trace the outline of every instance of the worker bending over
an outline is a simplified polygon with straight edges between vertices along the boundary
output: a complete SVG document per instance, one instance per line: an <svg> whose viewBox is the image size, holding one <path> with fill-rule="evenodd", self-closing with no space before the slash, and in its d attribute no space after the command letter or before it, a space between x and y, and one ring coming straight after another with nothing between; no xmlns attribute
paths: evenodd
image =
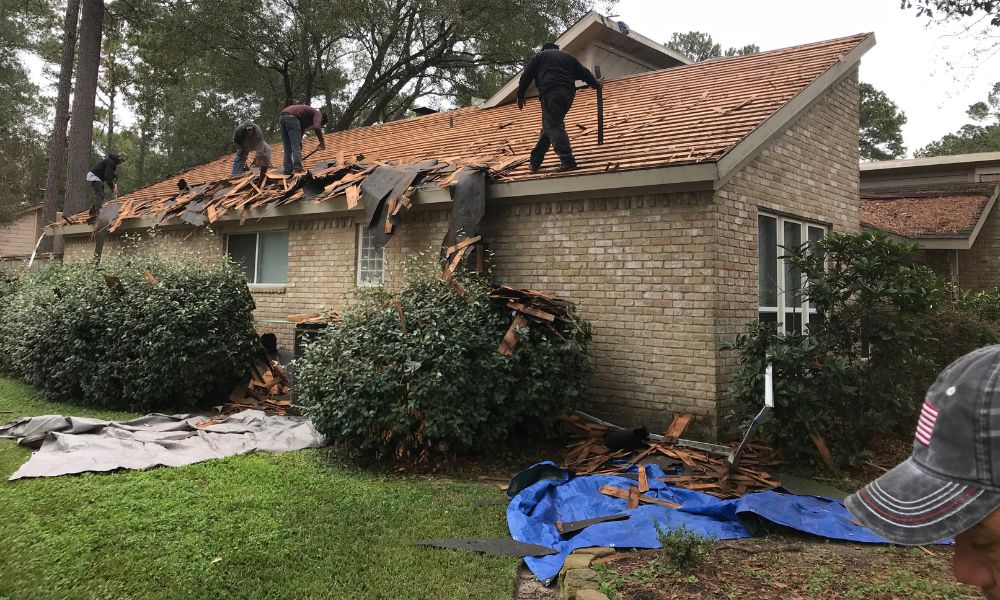
<svg viewBox="0 0 1000 600"><path fill-rule="evenodd" d="M542 129L537 143L530 156L530 167L533 172L539 169L550 146L554 145L561 162L560 171L576 168L576 163L565 127L564 119L571 107L575 96L575 81L579 79L598 90L602 85L587 68L582 65L576 57L562 50L555 43L547 43L527 64L520 79L517 94L518 108L523 109L525 102L525 94L532 81L537 86L542 107Z"/></svg>
<svg viewBox="0 0 1000 600"><path fill-rule="evenodd" d="M290 175L294 172L302 170L301 139L309 129L315 130L319 143L319 149L325 149L325 141L323 135L322 126L328 122L328 116L318 110L303 104L287 106L281 111L280 123L284 152L283 166L285 175Z"/></svg>
<svg viewBox="0 0 1000 600"><path fill-rule="evenodd" d="M233 163L231 177L237 176L246 171L246 160L251 150L255 151L254 166L266 169L271 167L272 153L270 146L264 140L263 133L259 126L249 120L238 125L234 132L233 141L236 146L236 156Z"/></svg>
<svg viewBox="0 0 1000 600"><path fill-rule="evenodd" d="M117 166L125 161L128 156L124 153L109 153L106 158L96 165L87 173L86 180L94 191L94 202L89 212L91 217L96 217L102 207L104 198L104 184L112 190L114 198L118 196L117 179Z"/></svg>

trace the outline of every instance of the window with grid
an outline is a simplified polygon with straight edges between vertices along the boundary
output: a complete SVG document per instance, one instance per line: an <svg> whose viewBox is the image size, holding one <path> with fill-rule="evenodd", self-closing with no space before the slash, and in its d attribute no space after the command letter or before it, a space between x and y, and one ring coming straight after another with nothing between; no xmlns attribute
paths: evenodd
<svg viewBox="0 0 1000 600"><path fill-rule="evenodd" d="M357 286L362 287L370 287L383 285L384 280L384 262L383 249L378 249L374 245L370 229L362 225L358 225L357 262Z"/></svg>
<svg viewBox="0 0 1000 600"><path fill-rule="evenodd" d="M805 278L782 257L787 253L786 249L795 248L807 242L811 246L824 238L827 230L826 226L773 215L760 214L758 218L758 257L759 319L763 322L777 323L786 333L801 333L821 318L817 312L814 304L803 297Z"/></svg>
<svg viewBox="0 0 1000 600"><path fill-rule="evenodd" d="M246 234L232 234L227 236L227 254L242 267L250 284L283 284L287 282L288 257L288 231L275 231Z"/></svg>

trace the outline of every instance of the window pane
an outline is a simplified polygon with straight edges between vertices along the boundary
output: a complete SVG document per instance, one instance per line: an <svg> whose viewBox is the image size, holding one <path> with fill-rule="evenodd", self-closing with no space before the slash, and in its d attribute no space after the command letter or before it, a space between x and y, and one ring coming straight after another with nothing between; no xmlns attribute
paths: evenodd
<svg viewBox="0 0 1000 600"><path fill-rule="evenodd" d="M384 277L384 262L383 249L375 249L370 230L363 225L359 225L359 243L357 273L357 284L362 287L383 285Z"/></svg>
<svg viewBox="0 0 1000 600"><path fill-rule="evenodd" d="M238 264L242 269L247 278L248 282L255 283L255 276L254 271L256 247L256 234L243 234L239 235L228 235L227 251L232 260Z"/></svg>
<svg viewBox="0 0 1000 600"><path fill-rule="evenodd" d="M823 314L817 312L809 314L809 330L814 331L816 327L821 326L825 319Z"/></svg>
<svg viewBox="0 0 1000 600"><path fill-rule="evenodd" d="M288 255L288 235L287 231L259 233L258 279L257 283L276 284L286 283L287 279Z"/></svg>
<svg viewBox="0 0 1000 600"><path fill-rule="evenodd" d="M785 319L784 321L786 334L802 334L802 311L797 311L793 313L791 312L785 313Z"/></svg>
<svg viewBox="0 0 1000 600"><path fill-rule="evenodd" d="M759 312L758 318L760 322L769 323L777 323L777 314L773 312Z"/></svg>
<svg viewBox="0 0 1000 600"><path fill-rule="evenodd" d="M796 307L800 305L802 301L801 296L801 275L797 270L792 268L790 263L786 260L784 262L785 304L786 307ZM783 255L789 254L791 250L798 248L801 244L801 224L787 221L783 223L784 243L784 250Z"/></svg>
<svg viewBox="0 0 1000 600"><path fill-rule="evenodd" d="M759 306L777 306L777 249L777 221L774 217L758 216L758 240Z"/></svg>
<svg viewBox="0 0 1000 600"><path fill-rule="evenodd" d="M822 253L821 249L817 247L817 243L823 239L825 235L825 230L819 227L808 226L808 241L810 245L810 253ZM809 300L808 304L809 308L816 308L815 301Z"/></svg>

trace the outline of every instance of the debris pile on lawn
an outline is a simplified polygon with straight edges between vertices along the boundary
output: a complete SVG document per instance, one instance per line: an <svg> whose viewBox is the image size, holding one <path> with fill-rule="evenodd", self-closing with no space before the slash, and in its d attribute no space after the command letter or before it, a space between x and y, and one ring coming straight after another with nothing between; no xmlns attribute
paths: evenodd
<svg viewBox="0 0 1000 600"><path fill-rule="evenodd" d="M499 286L490 293L489 298L495 301L503 302L507 308L513 310L513 320L498 349L500 353L508 356L512 355L519 342L519 336L517 329L532 325L545 327L560 339L565 339L564 335L573 331L582 331L579 321L570 309L574 306L570 301L554 298L538 291L513 288L508 286Z"/></svg>
<svg viewBox="0 0 1000 600"><path fill-rule="evenodd" d="M624 473L636 465L642 466L641 462L659 455L683 464L682 473L665 477L662 481L670 485L698 491L720 498L733 498L752 492L775 488L781 484L764 468L780 464L772 450L760 444L751 444L735 469L731 473L726 457L686 445L680 437L692 417L686 413L676 417L661 440L637 440L636 450L610 450L605 443L609 435L620 431L609 425L591 422L576 414L563 416L563 420L577 429L583 439L568 446L562 467L582 475L603 475ZM645 469L639 468L639 477L645 474Z"/></svg>
<svg viewBox="0 0 1000 600"><path fill-rule="evenodd" d="M271 415L283 416L292 404L290 396L291 388L291 382L289 376L278 364L263 360L257 360L251 368L249 382L245 379L236 385L229 397L227 404L223 406L221 417L225 417L246 410L259 410Z"/></svg>

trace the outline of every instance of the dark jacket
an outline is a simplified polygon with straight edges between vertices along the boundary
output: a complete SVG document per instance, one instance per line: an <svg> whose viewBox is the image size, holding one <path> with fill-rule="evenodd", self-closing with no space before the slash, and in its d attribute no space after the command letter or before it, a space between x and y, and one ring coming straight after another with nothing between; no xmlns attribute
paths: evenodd
<svg viewBox="0 0 1000 600"><path fill-rule="evenodd" d="M582 80L593 87L597 87L598 83L594 75L571 54L562 50L551 49L538 52L526 66L520 80L517 93L518 98L524 98L527 89L534 80L540 94L544 95L549 90L556 87L575 89L575 80Z"/></svg>
<svg viewBox="0 0 1000 600"><path fill-rule="evenodd" d="M116 170L118 165L119 157L117 154L109 154L108 156L89 171L104 182L108 187L113 189L117 178L117 174Z"/></svg>

